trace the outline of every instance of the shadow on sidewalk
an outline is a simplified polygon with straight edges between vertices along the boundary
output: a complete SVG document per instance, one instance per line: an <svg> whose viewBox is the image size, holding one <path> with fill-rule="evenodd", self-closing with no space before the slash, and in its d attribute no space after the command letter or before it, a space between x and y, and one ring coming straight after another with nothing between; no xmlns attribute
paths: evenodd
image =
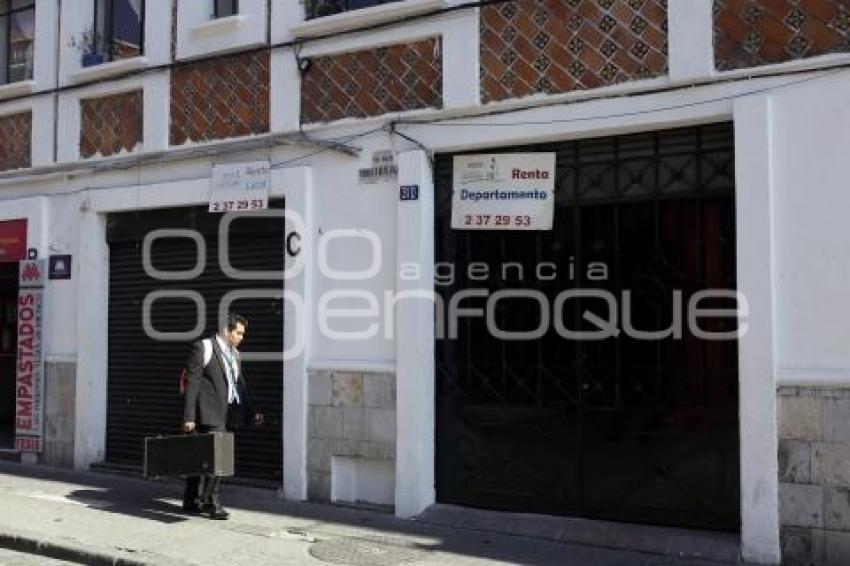
<svg viewBox="0 0 850 566"><path fill-rule="evenodd" d="M140 498L129 501L123 493L112 490L79 489L71 492L66 497L71 500L96 509L162 523L171 524L187 521L191 516L183 512L181 505L171 503L154 498L144 499Z"/></svg>
<svg viewBox="0 0 850 566"><path fill-rule="evenodd" d="M322 561L321 552L330 556L352 552L394 552L405 560L424 559L435 552L488 560L533 565L555 564L573 566L592 564L596 566L666 566L676 564L695 566L717 565L731 561L712 559L691 559L576 544L531 532L506 532L500 528L516 525L492 525L482 528L473 526L445 525L423 521L398 519L392 514L375 510L318 503L285 501L276 490L252 488L230 484L223 487L223 502L228 509L266 514L217 522L220 529L260 536L301 536L311 542L309 554ZM89 471L84 472L0 462L0 473L36 480L52 481L68 484L66 498L98 510L165 524L177 524L200 518L184 514L181 507L183 484L180 480L146 481L140 478ZM511 523L522 524L521 516L510 516ZM369 529L364 532L346 529Z"/></svg>

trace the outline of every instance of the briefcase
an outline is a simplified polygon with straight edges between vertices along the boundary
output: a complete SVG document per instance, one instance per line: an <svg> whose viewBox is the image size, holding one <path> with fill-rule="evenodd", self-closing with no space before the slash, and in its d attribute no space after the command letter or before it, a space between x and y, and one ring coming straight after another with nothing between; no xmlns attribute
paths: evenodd
<svg viewBox="0 0 850 566"><path fill-rule="evenodd" d="M145 438L144 461L144 478L149 479L201 475L234 476L234 438L232 432L212 432L210 433L149 437Z"/></svg>

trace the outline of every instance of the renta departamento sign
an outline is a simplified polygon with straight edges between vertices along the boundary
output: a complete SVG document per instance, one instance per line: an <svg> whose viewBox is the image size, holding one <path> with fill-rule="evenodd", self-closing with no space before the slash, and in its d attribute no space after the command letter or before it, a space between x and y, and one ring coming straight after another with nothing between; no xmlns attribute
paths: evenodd
<svg viewBox="0 0 850 566"><path fill-rule="evenodd" d="M16 394L15 447L17 451L40 453L43 449L43 414L44 402L43 395L42 338L43 306L43 289L46 272L46 262L42 260L28 260L20 262L19 282L20 286L17 311L17 325L18 335L16 369Z"/></svg>
<svg viewBox="0 0 850 566"><path fill-rule="evenodd" d="M452 228L470 230L551 230L553 225L555 174L555 153L515 153L511 154L491 154L454 156L453 175Z"/></svg>

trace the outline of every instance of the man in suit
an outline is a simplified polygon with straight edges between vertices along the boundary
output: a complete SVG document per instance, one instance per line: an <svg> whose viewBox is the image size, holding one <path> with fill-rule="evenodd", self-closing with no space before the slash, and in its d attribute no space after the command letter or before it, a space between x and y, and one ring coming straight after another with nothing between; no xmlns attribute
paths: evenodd
<svg viewBox="0 0 850 566"><path fill-rule="evenodd" d="M250 414L256 424L261 424L263 418L261 414L252 412L247 386L241 370L241 362L238 347L246 335L247 319L237 314L228 314L224 327L205 345L203 340L195 342L186 364L186 381L183 432L214 432L237 429L248 424ZM184 511L195 513L208 513L211 519L226 520L230 515L222 506L219 498L221 478L213 476L195 476L187 479L183 502Z"/></svg>

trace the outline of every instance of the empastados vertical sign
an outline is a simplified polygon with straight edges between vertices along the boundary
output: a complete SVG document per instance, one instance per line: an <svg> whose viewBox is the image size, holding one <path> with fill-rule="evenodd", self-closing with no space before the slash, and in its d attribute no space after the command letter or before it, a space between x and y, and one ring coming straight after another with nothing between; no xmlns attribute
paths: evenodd
<svg viewBox="0 0 850 566"><path fill-rule="evenodd" d="M16 369L16 394L15 447L17 451L41 453L43 447L43 416L44 406L42 334L44 286L47 268L45 260L26 260L20 262L19 291L17 310L17 331L18 335Z"/></svg>
<svg viewBox="0 0 850 566"><path fill-rule="evenodd" d="M222 212L256 210L262 210L267 209L271 183L271 170L269 161L256 161L254 162L214 165L212 175L212 182L210 194L209 212Z"/></svg>
<svg viewBox="0 0 850 566"><path fill-rule="evenodd" d="M452 229L499 230L551 230L553 226L555 174L555 153L515 153L511 154L486 154L455 156L453 174Z"/></svg>

